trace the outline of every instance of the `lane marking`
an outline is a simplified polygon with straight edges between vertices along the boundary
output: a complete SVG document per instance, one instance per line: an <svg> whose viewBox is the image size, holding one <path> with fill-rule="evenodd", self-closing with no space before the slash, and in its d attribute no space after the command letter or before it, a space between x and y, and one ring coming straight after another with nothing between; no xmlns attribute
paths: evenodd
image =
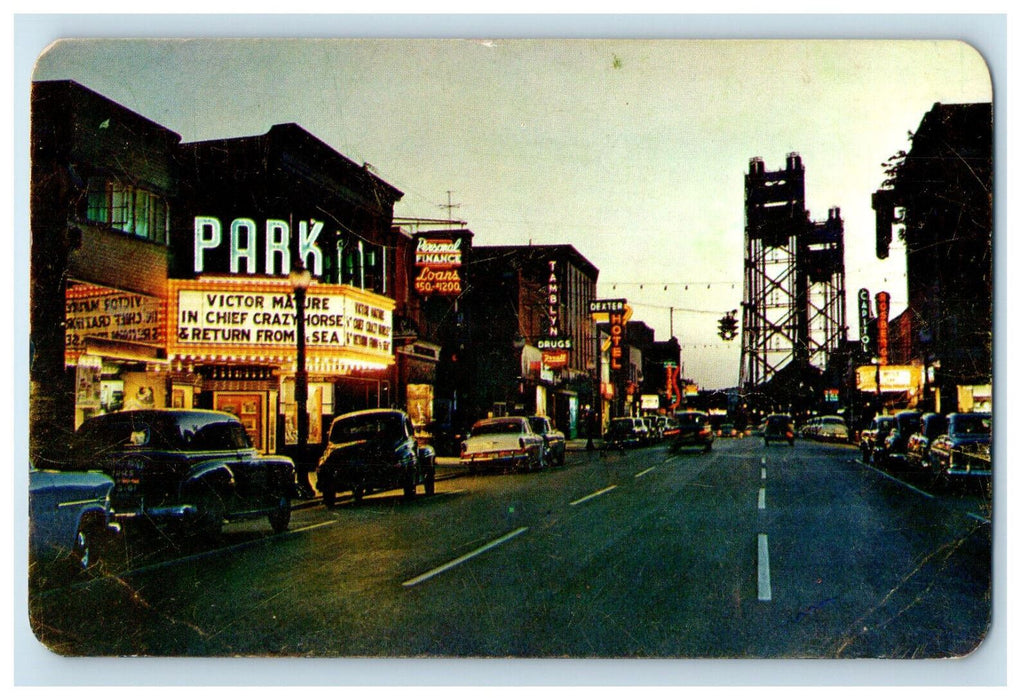
<svg viewBox="0 0 1028 700"><path fill-rule="evenodd" d="M582 503L596 497L613 490L617 488L617 485L612 485L569 503L570 506L574 506Z"/></svg>
<svg viewBox="0 0 1028 700"><path fill-rule="evenodd" d="M972 518L980 521L984 523L991 524L991 519L981 516L975 513L970 512L966 512L966 515Z"/></svg>
<svg viewBox="0 0 1028 700"><path fill-rule="evenodd" d="M765 510L766 504L766 491L763 487L759 489L758 496L758 510Z"/></svg>
<svg viewBox="0 0 1028 700"><path fill-rule="evenodd" d="M656 468L655 466L644 470L636 474L635 474L634 478L638 478L654 470Z"/></svg>
<svg viewBox="0 0 1028 700"><path fill-rule="evenodd" d="M911 485L906 482L872 466L864 463L857 459L852 459L851 461L857 464L875 472L921 495L931 499L936 497Z"/></svg>
<svg viewBox="0 0 1028 700"><path fill-rule="evenodd" d="M766 468L762 467L761 470L761 480L766 482L767 476Z"/></svg>
<svg viewBox="0 0 1028 700"><path fill-rule="evenodd" d="M526 532L528 527L520 527L495 540L492 541L470 552L409 580L403 582L402 586L407 587L411 587L459 565Z"/></svg>
<svg viewBox="0 0 1028 700"><path fill-rule="evenodd" d="M769 561L769 553L768 538L766 534L758 534L758 570L757 574L758 590L758 600L763 601L771 601L771 587Z"/></svg>

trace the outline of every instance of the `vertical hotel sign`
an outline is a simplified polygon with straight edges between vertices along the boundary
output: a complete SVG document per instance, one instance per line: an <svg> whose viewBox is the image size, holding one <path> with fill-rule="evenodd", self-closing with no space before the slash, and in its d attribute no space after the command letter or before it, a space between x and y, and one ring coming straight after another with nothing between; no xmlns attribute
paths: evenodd
<svg viewBox="0 0 1028 700"><path fill-rule="evenodd" d="M458 296L462 291L462 283L460 274L462 263L461 239L439 234L427 234L418 237L416 241L414 265L415 269L414 286L416 292L424 296L436 295L443 296Z"/></svg>
<svg viewBox="0 0 1028 700"><path fill-rule="evenodd" d="M625 299L608 299L590 301L589 309L595 321L600 323L607 322L610 327L610 335L601 348L601 353L610 352L610 370L621 379L625 373L624 350L624 342L625 328L632 315L632 310Z"/></svg>

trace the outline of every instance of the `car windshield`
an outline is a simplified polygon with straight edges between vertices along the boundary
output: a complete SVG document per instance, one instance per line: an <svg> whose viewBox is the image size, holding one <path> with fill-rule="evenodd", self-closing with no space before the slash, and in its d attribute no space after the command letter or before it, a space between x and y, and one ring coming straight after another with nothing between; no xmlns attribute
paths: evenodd
<svg viewBox="0 0 1028 700"><path fill-rule="evenodd" d="M919 422L919 417L917 414L901 415L897 417L897 427L900 431L907 432L912 432L917 429Z"/></svg>
<svg viewBox="0 0 1028 700"><path fill-rule="evenodd" d="M820 419L823 424L828 425L838 425L845 426L845 421L841 417L833 416L825 416Z"/></svg>
<svg viewBox="0 0 1028 700"><path fill-rule="evenodd" d="M969 414L967 415L958 415L953 417L953 433L959 435L991 435L991 416L974 415Z"/></svg>
<svg viewBox="0 0 1028 700"><path fill-rule="evenodd" d="M374 441L380 441L392 439L399 439L402 434L402 426L401 417L397 414L375 414L341 419L336 421L332 426L329 440L334 443L345 443L363 440Z"/></svg>
<svg viewBox="0 0 1028 700"><path fill-rule="evenodd" d="M476 423L472 428L470 432L471 436L475 436L487 434L515 434L522 433L524 429L524 423L520 420L494 420Z"/></svg>
<svg viewBox="0 0 1028 700"><path fill-rule="evenodd" d="M769 416L767 426L771 428L781 429L786 428L790 425L790 418L783 416Z"/></svg>
<svg viewBox="0 0 1028 700"><path fill-rule="evenodd" d="M539 417L530 417L529 420L530 425L533 431L540 434L547 432L546 422L545 418Z"/></svg>

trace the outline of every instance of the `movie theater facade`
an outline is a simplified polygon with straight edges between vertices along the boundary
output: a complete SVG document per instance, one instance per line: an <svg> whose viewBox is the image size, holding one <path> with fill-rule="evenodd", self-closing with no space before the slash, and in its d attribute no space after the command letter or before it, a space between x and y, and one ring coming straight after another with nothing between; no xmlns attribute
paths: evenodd
<svg viewBox="0 0 1028 700"><path fill-rule="evenodd" d="M180 136L73 82L35 83L33 95L32 339L32 440L63 433L94 414L139 407L213 408L238 415L261 452L286 452L298 442L295 391L299 357L305 356L310 434L304 444L319 445L332 414L399 403L393 333L396 250L392 208L403 194L363 166L355 164L296 124L275 125L264 135L180 144ZM305 334L297 335L301 299Z"/></svg>

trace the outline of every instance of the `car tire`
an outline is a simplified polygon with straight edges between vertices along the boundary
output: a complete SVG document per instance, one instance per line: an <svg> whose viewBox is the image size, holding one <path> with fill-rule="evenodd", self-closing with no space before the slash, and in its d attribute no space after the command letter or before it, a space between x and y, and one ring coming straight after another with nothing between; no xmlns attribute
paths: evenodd
<svg viewBox="0 0 1028 700"><path fill-rule="evenodd" d="M704 452L708 452L708 453L712 451L712 443L707 443L704 448Z"/></svg>
<svg viewBox="0 0 1028 700"><path fill-rule="evenodd" d="M290 500L286 495L281 495L275 508L268 516L269 523L274 533L278 534L286 531L290 522L292 510Z"/></svg>
<svg viewBox="0 0 1028 700"><path fill-rule="evenodd" d="M425 495L430 496L435 494L435 471L433 465L426 474L423 486Z"/></svg>
<svg viewBox="0 0 1028 700"><path fill-rule="evenodd" d="M409 473L404 478L404 482L402 487L404 500L410 500L414 498L416 493L416 481L413 473Z"/></svg>
<svg viewBox="0 0 1028 700"><path fill-rule="evenodd" d="M87 520L80 523L74 544L68 558L67 565L67 578L92 577L99 575L102 571L104 566L105 542L101 527L97 523Z"/></svg>
<svg viewBox="0 0 1028 700"><path fill-rule="evenodd" d="M323 505L327 508L331 508L335 506L336 500L336 492L332 489L322 491L322 501Z"/></svg>
<svg viewBox="0 0 1028 700"><path fill-rule="evenodd" d="M362 485L354 485L351 492L352 494L352 499L354 503L360 503L365 495L365 487Z"/></svg>

